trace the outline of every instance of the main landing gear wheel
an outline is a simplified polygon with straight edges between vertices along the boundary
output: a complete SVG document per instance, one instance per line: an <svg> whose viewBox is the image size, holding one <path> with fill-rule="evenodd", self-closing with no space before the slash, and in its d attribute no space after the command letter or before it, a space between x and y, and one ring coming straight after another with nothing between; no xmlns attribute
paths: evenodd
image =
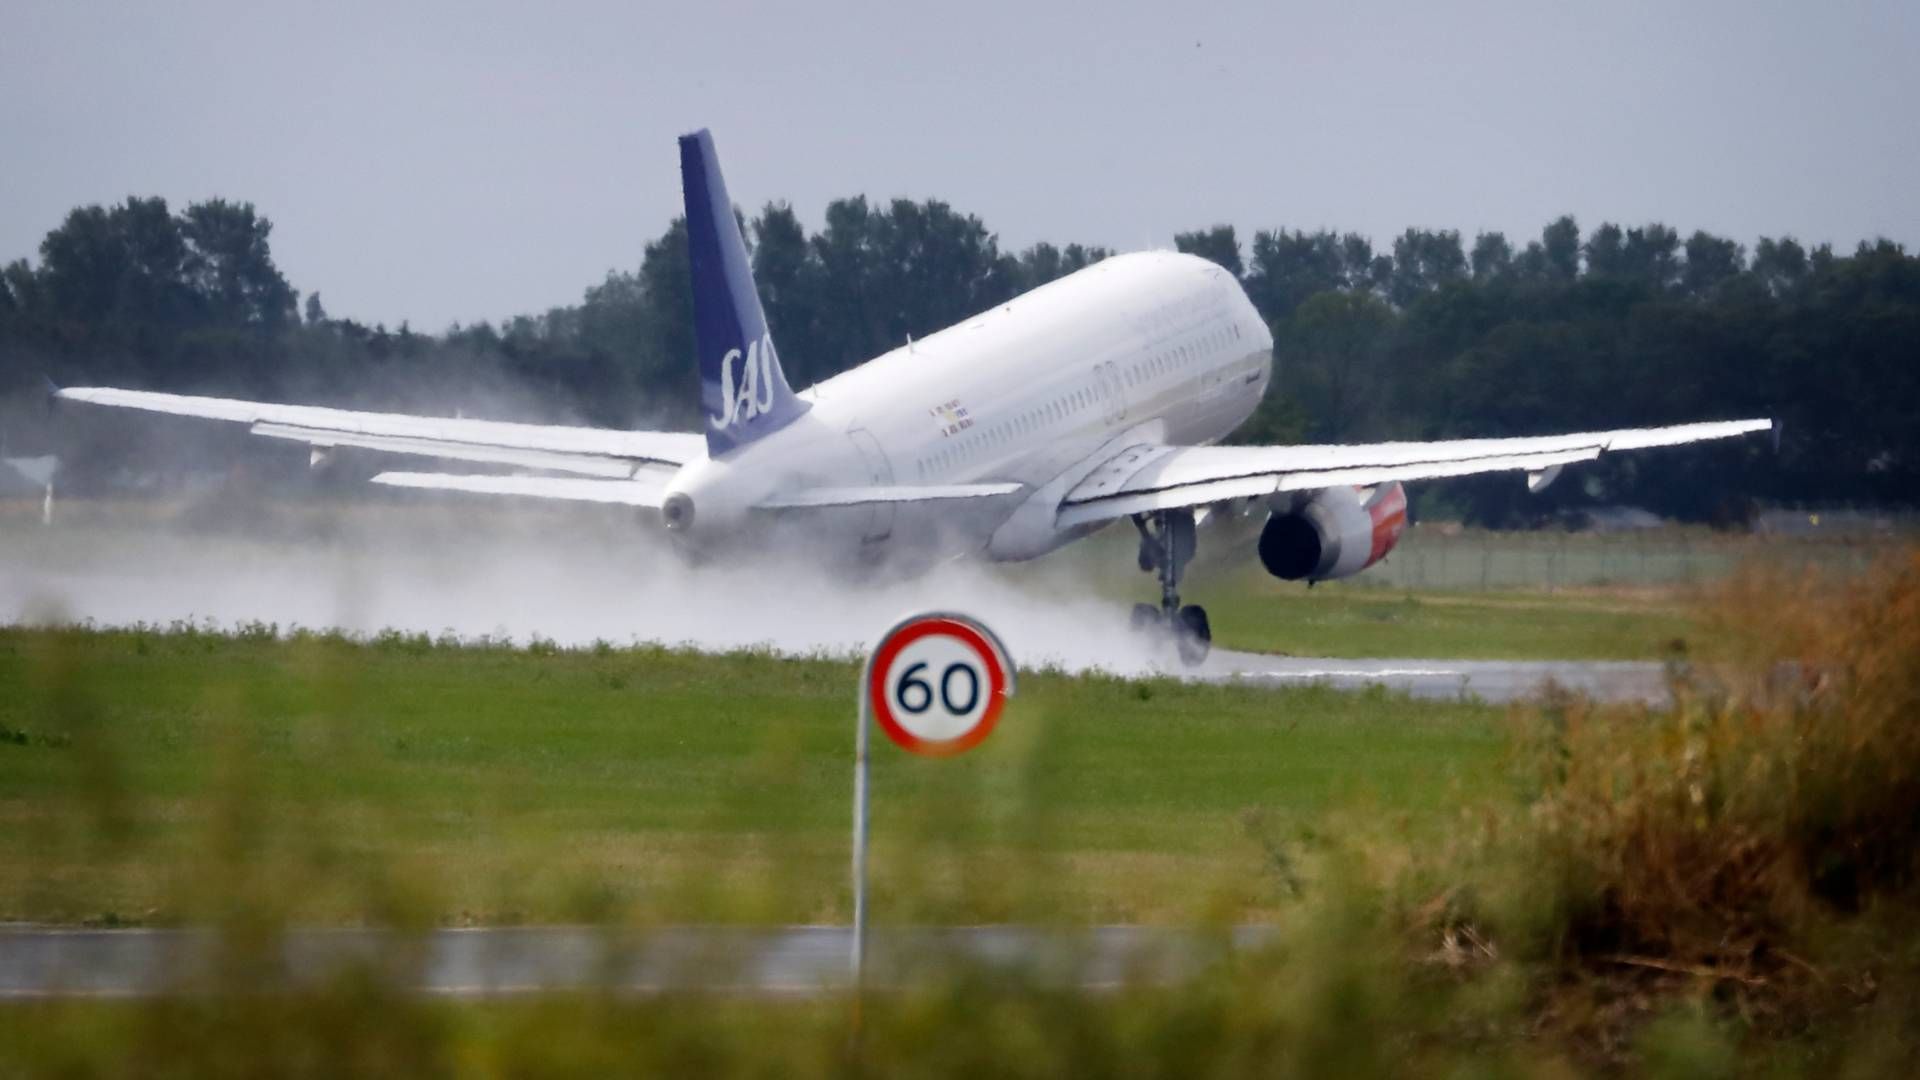
<svg viewBox="0 0 1920 1080"><path fill-rule="evenodd" d="M1163 615L1156 606L1145 603L1136 603L1131 610L1129 621L1130 630L1138 632L1159 627L1163 622Z"/></svg>
<svg viewBox="0 0 1920 1080"><path fill-rule="evenodd" d="M1180 608L1174 626L1176 644L1182 662L1190 667L1197 666L1204 662L1210 652L1211 642L1210 624L1205 609L1197 605L1190 605Z"/></svg>
<svg viewBox="0 0 1920 1080"><path fill-rule="evenodd" d="M1195 522L1191 511L1180 509L1133 516L1132 520L1140 535L1139 564L1144 571L1157 573L1161 590L1161 605L1135 604L1130 616L1130 626L1137 631L1155 628L1171 633L1182 663L1190 667L1203 663L1210 651L1211 637L1210 623L1204 609L1196 605L1181 606L1177 586L1195 551Z"/></svg>

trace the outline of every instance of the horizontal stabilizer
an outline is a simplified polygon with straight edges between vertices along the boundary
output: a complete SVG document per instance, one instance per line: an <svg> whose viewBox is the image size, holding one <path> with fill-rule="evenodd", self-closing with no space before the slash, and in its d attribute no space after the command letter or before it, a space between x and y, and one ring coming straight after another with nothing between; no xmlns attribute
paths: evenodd
<svg viewBox="0 0 1920 1080"><path fill-rule="evenodd" d="M1019 483L999 483L826 487L806 488L774 495L757 504L759 509L823 508L989 498L1017 493L1024 489Z"/></svg>
<svg viewBox="0 0 1920 1080"><path fill-rule="evenodd" d="M474 494L515 496L658 508L664 499L665 483L646 480L605 480L562 477L518 476L408 472L384 472L372 478L372 483L404 488L466 492Z"/></svg>

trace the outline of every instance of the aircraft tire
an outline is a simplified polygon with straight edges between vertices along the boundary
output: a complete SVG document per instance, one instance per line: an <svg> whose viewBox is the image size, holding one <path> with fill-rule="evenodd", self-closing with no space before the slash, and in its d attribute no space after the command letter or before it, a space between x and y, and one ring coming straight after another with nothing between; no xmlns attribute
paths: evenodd
<svg viewBox="0 0 1920 1080"><path fill-rule="evenodd" d="M1204 608L1197 605L1189 605L1180 609L1176 615L1174 627L1178 652L1183 663L1190 667L1199 665L1207 659L1211 646L1211 633L1209 620Z"/></svg>

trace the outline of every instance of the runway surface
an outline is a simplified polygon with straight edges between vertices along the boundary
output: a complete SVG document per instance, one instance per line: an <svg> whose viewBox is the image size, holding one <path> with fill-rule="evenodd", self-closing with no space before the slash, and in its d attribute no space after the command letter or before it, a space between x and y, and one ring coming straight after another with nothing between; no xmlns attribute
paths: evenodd
<svg viewBox="0 0 1920 1080"><path fill-rule="evenodd" d="M1195 676L1214 681L1238 680L1279 686L1317 683L1348 691L1378 685L1422 699L1476 698L1493 703L1504 703L1536 695L1550 682L1606 702L1642 702L1657 706L1670 703L1668 665L1656 662L1612 661L1500 661L1385 659L1356 660L1288 657L1215 649Z"/></svg>
<svg viewBox="0 0 1920 1080"><path fill-rule="evenodd" d="M138 996L212 988L272 988L315 984L348 971L372 969L407 987L435 995L478 996L560 990L599 990L632 993L695 991L780 994L830 993L851 986L849 927L809 926L763 928L677 927L641 932L582 927L444 929L411 936L379 930L295 930L265 949L247 953L207 930L98 930L0 926L0 998L68 996ZM1069 930L1014 926L873 929L868 940L868 985L879 988L903 984L966 963L1059 985L1094 988L1182 979L1236 951L1271 940L1271 929L1250 926L1214 933L1134 926Z"/></svg>

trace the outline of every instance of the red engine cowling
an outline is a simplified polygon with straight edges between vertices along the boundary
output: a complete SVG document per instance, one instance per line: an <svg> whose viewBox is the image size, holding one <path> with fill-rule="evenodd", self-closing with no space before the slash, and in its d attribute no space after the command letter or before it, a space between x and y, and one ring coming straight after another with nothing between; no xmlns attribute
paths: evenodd
<svg viewBox="0 0 1920 1080"><path fill-rule="evenodd" d="M1395 546L1407 523L1406 498L1402 485L1396 482L1374 487L1363 501L1363 489L1340 487L1324 489L1283 512L1273 512L1263 530L1258 545L1260 559L1268 572L1281 579L1316 581L1352 576L1383 558Z"/></svg>

